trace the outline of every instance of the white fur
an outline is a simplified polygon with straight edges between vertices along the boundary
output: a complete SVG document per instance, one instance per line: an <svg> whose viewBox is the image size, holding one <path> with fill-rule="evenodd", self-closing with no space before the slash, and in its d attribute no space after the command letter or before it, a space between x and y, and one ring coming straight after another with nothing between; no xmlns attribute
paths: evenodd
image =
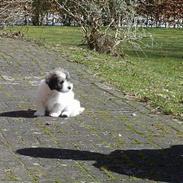
<svg viewBox="0 0 183 183"><path fill-rule="evenodd" d="M54 104L60 104L60 108L57 113L50 113L50 116L55 117L61 116L65 116L72 117L78 115L85 110L83 109L85 108L80 107L80 102L78 100L74 99L74 93L71 89L71 91L62 93L63 92L54 91L48 99L46 106L47 106L48 111L51 111L52 107L53 109Z"/></svg>
<svg viewBox="0 0 183 183"><path fill-rule="evenodd" d="M44 116L46 111L46 107L48 99L50 96L52 92L49 88L47 84L46 85L45 80L41 80L40 84L38 88L36 99L37 111L33 114L36 116Z"/></svg>
<svg viewBox="0 0 183 183"><path fill-rule="evenodd" d="M38 88L38 91L36 100L37 110L34 114L36 116L44 116L47 110L49 114L49 116L55 117L64 116L69 117L73 117L80 114L84 111L84 108L80 106L80 102L78 100L74 99L74 92L72 91L73 87L73 84L68 81L66 81L63 83L63 87L62 92L55 90L50 90L50 89L47 84L45 78L43 81L42 79ZM57 105L60 106L55 109L57 110L52 111L52 110L56 104ZM70 89L68 91L68 87L69 85ZM59 74L64 74L62 73L56 73Z"/></svg>

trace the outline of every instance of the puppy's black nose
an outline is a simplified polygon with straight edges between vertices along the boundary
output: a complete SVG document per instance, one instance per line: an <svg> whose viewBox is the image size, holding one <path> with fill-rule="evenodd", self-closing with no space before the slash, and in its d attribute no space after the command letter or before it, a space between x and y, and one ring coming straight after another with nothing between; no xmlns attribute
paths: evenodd
<svg viewBox="0 0 183 183"><path fill-rule="evenodd" d="M68 86L69 91L71 88L71 86Z"/></svg>

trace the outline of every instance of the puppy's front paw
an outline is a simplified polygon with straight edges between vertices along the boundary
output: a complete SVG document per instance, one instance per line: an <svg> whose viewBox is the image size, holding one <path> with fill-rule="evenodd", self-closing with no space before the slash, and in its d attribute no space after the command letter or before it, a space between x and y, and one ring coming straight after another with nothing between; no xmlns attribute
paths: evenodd
<svg viewBox="0 0 183 183"><path fill-rule="evenodd" d="M54 117L59 117L60 115L60 113L50 113L49 116Z"/></svg>
<svg viewBox="0 0 183 183"><path fill-rule="evenodd" d="M67 112L63 112L61 115L62 118L68 118L69 117L69 113Z"/></svg>
<svg viewBox="0 0 183 183"><path fill-rule="evenodd" d="M45 112L41 111L36 111L34 114L34 116L44 116L45 114Z"/></svg>
<svg viewBox="0 0 183 183"><path fill-rule="evenodd" d="M80 109L80 113L82 113L85 109L86 108L82 107Z"/></svg>

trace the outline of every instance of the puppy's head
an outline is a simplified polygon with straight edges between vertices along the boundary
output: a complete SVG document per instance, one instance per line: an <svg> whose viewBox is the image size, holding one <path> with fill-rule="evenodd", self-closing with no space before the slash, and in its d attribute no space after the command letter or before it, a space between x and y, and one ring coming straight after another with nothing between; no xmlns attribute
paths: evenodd
<svg viewBox="0 0 183 183"><path fill-rule="evenodd" d="M59 68L55 70L54 70L47 75L46 80L45 80L47 85L49 86L50 90L55 90L61 92L68 92L72 90L73 89L73 85L70 81L70 77L69 72L66 71L66 70Z"/></svg>

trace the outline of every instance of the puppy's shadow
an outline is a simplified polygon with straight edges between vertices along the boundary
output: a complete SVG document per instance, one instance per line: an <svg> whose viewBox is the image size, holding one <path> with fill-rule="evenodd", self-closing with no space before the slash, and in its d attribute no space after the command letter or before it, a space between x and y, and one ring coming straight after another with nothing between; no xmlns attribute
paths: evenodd
<svg viewBox="0 0 183 183"><path fill-rule="evenodd" d="M0 117L5 117L20 118L37 118L37 116L34 116L34 112L35 114L36 110L27 109L29 110L24 110L12 111L4 112L0 113ZM48 112L47 110L45 116L42 117L50 117ZM61 118L67 119L67 116L58 116Z"/></svg>
<svg viewBox="0 0 183 183"><path fill-rule="evenodd" d="M0 113L0 117L5 117L20 118L36 118L36 116L34 116L34 114L35 110L27 109L29 110L24 110L12 111L4 112Z"/></svg>

